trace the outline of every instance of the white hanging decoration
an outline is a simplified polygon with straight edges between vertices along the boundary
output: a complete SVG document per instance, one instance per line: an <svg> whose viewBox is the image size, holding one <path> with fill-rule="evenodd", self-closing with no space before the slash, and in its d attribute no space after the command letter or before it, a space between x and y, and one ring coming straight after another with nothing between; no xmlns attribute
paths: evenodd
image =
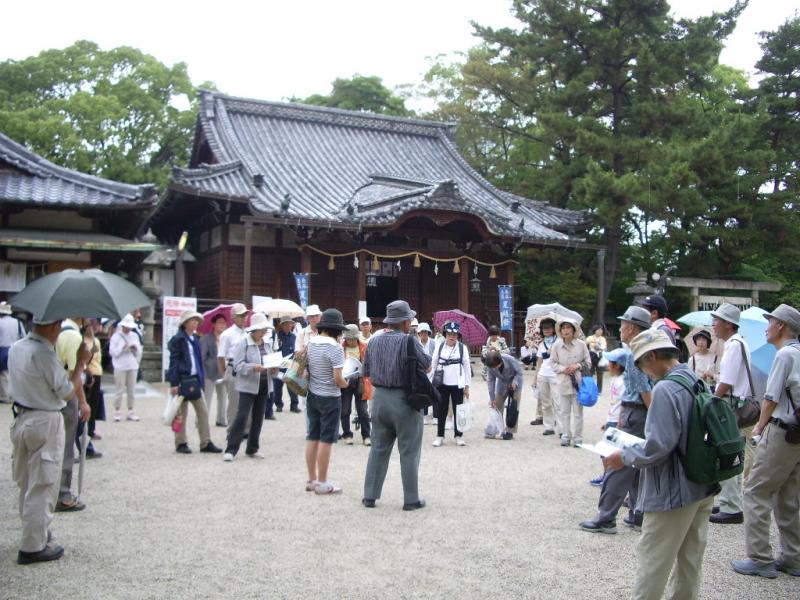
<svg viewBox="0 0 800 600"><path fill-rule="evenodd" d="M438 277L438 262L436 262L434 268L434 272Z"/></svg>
<svg viewBox="0 0 800 600"><path fill-rule="evenodd" d="M473 273L477 278L478 270L478 266L476 262L474 265Z"/></svg>
<svg viewBox="0 0 800 600"><path fill-rule="evenodd" d="M398 272L400 271L402 267L401 266L401 262L399 259L396 264Z"/></svg>
<svg viewBox="0 0 800 600"><path fill-rule="evenodd" d="M356 254L354 254L354 258L353 263L354 268L357 269L359 268L359 264L358 255Z"/></svg>

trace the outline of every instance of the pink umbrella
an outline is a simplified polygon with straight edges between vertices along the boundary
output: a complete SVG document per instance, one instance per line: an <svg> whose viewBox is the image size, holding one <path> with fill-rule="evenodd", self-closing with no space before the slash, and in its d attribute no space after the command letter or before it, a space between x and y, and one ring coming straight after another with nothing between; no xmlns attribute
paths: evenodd
<svg viewBox="0 0 800 600"><path fill-rule="evenodd" d="M668 327L674 331L680 331L682 327L675 322L668 318L664 318L664 322Z"/></svg>
<svg viewBox="0 0 800 600"><path fill-rule="evenodd" d="M233 322L231 314L232 304L221 304L216 307L203 313L203 321L198 328L198 332L203 335L209 334L213 329L213 320L218 315L223 315L226 321L226 326L230 327ZM246 323L249 323L249 321L252 311L248 311L246 319Z"/></svg>
<svg viewBox="0 0 800 600"><path fill-rule="evenodd" d="M441 330L444 324L451 321L459 324L463 341L469 346L485 344L488 335L488 331L478 320L474 315L466 313L457 309L434 312L433 323L437 329Z"/></svg>

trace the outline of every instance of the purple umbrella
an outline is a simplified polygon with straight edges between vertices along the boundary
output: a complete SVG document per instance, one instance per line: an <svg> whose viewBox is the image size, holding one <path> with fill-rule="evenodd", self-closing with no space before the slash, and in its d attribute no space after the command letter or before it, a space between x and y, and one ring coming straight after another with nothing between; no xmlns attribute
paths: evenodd
<svg viewBox="0 0 800 600"><path fill-rule="evenodd" d="M457 309L434 312L433 323L437 329L441 330L444 324L451 321L456 323L460 326L463 342L470 346L479 345L483 345L488 337L488 331L478 320L474 315L466 313Z"/></svg>

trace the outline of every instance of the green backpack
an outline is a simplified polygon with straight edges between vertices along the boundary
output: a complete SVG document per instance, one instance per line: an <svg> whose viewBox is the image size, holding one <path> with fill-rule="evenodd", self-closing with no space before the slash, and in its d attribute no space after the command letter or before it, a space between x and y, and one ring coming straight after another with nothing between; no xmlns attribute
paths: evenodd
<svg viewBox="0 0 800 600"><path fill-rule="evenodd" d="M664 378L679 384L692 394L694 400L689 425L685 452L678 452L687 477L692 482L703 484L713 484L733 477L743 472L745 441L738 428L736 416L728 402L713 395L703 380L692 381L685 376L674 374Z"/></svg>

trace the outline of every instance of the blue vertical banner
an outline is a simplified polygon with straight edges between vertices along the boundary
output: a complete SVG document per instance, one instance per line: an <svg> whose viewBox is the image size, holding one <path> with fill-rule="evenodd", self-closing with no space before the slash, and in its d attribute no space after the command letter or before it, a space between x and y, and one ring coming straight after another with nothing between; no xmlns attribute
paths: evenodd
<svg viewBox="0 0 800 600"><path fill-rule="evenodd" d="M298 293L300 307L305 310L308 304L309 284L309 273L294 273L294 276Z"/></svg>
<svg viewBox="0 0 800 600"><path fill-rule="evenodd" d="M500 329L504 331L513 331L513 285L498 285L499 295Z"/></svg>

